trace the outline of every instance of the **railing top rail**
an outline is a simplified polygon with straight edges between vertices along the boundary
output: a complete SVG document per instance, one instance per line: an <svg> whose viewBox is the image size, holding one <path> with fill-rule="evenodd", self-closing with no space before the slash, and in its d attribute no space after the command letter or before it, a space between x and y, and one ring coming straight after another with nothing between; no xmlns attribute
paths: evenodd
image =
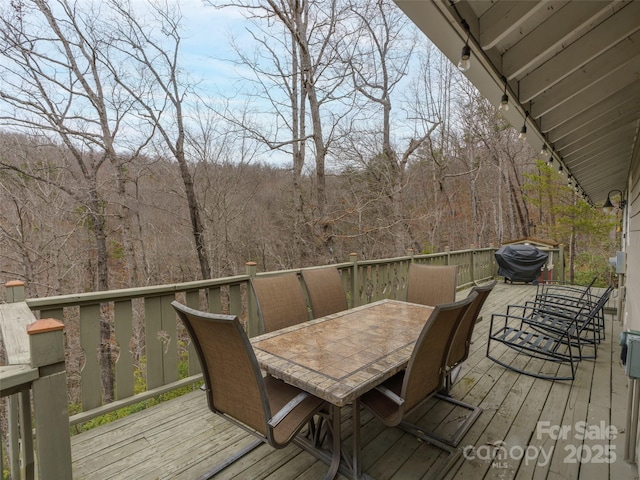
<svg viewBox="0 0 640 480"><path fill-rule="evenodd" d="M214 287L234 285L245 283L251 278L248 274L180 283L122 289L99 292L91 292L26 299L27 305L32 309L72 306L84 305L107 302L131 300L135 298L159 296L174 292L182 292ZM390 263L394 263L456 255L470 252L493 251L493 247L450 251L427 254L419 254L383 259L361 260L357 261L358 266L370 266ZM257 275L271 275L289 272L301 272L303 268L296 268L278 271L261 272ZM348 268L353 266L353 262L343 262L332 265L340 269Z"/></svg>
<svg viewBox="0 0 640 480"><path fill-rule="evenodd" d="M11 395L19 391L30 388L31 383L39 377L39 369L31 367L30 365L12 365L10 366L0 366L0 397Z"/></svg>
<svg viewBox="0 0 640 480"><path fill-rule="evenodd" d="M100 292L91 292L47 297L28 299L26 302L30 308L49 307L56 305L60 307L93 304L100 302L121 301L144 297L150 297L164 295L172 291L179 292L189 291L218 286L225 286L244 283L248 281L249 275L239 275L237 276L187 282L176 284L172 284L104 291Z"/></svg>

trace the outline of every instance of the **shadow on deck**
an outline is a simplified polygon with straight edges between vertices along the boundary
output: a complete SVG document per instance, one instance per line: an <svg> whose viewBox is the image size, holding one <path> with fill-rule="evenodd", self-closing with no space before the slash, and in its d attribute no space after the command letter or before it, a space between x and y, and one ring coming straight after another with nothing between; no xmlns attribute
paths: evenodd
<svg viewBox="0 0 640 480"><path fill-rule="evenodd" d="M536 287L528 285L508 285L499 283L485 304L482 321L476 327L471 354L451 392L454 397L482 407L483 412L461 442L462 457L445 478L556 479L638 479L637 466L624 461L627 379L619 360L620 348L616 342L622 325L609 314L606 320L606 339L599 347L597 360L583 360L578 366L575 380L554 382L517 374L494 363L485 356L490 313L505 311L508 304L521 303L533 296ZM198 391L73 437L72 446L74 479L196 479L232 453L253 440L249 435L208 411L204 393ZM440 463L439 450L395 428L386 428L364 411L362 417L363 470L377 480L429 478ZM328 467L294 445L278 451L263 445L218 474L214 479L321 479ZM443 432L455 430L461 414L445 402L433 400L413 415L412 422ZM495 355L514 356L502 345L498 345ZM349 424L351 415L347 407L342 421ZM517 362L538 361L523 357L512 360ZM352 429L346 424L342 432L349 433Z"/></svg>

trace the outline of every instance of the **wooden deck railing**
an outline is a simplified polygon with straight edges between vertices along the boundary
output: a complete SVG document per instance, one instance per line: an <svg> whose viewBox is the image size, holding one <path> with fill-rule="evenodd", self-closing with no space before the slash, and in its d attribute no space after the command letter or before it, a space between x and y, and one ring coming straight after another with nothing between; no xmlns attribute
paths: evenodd
<svg viewBox="0 0 640 480"><path fill-rule="evenodd" d="M67 397L76 397L81 411L68 418L69 425L74 425L187 385L192 385L201 379L198 361L172 308L170 302L177 299L194 308L237 315L242 321L250 337L260 333L256 304L249 283L251 277L258 275L275 275L283 272L257 272L256 263L248 262L245 275L169 285L97 292L24 300L36 317L60 320L65 325L66 335L68 391L61 392ZM495 248L454 251L428 255L412 255L384 260L358 261L356 254L350 256L350 261L335 265L341 273L350 308L385 298L404 299L406 295L406 281L409 264L413 262L458 265L458 287L462 288L496 275ZM102 371L98 355L101 341L100 320L107 319L111 325L115 392L114 401L104 403L102 391ZM10 402L25 402L35 380L27 375L18 390L5 388L7 372L2 371L1 396L12 394ZM179 361L187 362L189 372L179 376ZM136 393L136 377L140 378L142 372L144 391ZM15 296L14 287L7 285L7 301ZM12 479L22 478L13 472L17 465L11 464ZM557 277L564 268L555 268L553 274ZM9 415L12 419L20 414L12 409ZM36 444L42 445L38 437Z"/></svg>

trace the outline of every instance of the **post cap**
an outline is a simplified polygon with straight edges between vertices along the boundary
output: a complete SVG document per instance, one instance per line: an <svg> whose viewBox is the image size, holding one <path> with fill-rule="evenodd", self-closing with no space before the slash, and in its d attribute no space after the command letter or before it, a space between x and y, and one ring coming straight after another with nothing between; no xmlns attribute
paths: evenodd
<svg viewBox="0 0 640 480"><path fill-rule="evenodd" d="M50 332L64 329L64 324L57 319L49 318L38 320L30 324L27 328L27 332L29 335Z"/></svg>

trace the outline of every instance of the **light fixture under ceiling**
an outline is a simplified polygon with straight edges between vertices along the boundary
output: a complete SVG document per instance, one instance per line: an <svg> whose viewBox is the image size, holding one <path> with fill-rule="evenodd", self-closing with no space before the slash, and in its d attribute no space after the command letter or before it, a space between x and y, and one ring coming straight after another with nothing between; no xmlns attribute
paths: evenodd
<svg viewBox="0 0 640 480"><path fill-rule="evenodd" d="M469 69L471 65L470 58L471 54L471 50L469 44L470 31L469 26L466 21L462 18L462 24L467 33L467 39L463 47L461 52L461 56L458 64L458 68L461 72L465 72Z"/></svg>
<svg viewBox="0 0 640 480"><path fill-rule="evenodd" d="M609 192L605 203L602 208L605 213L612 213L616 207L621 210L626 206L626 202L623 197L623 191L615 189ZM611 200L611 195L615 193L619 193L620 200L617 206L614 205Z"/></svg>
<svg viewBox="0 0 640 480"><path fill-rule="evenodd" d="M546 143L543 143L540 153L541 158L546 160L549 156L550 158L550 153L548 147Z"/></svg>
<svg viewBox="0 0 640 480"><path fill-rule="evenodd" d="M527 136L527 131L526 122L529 115L529 113L527 110L525 113L525 117L523 125L520 131L519 138L521 140L524 142L526 140Z"/></svg>
<svg viewBox="0 0 640 480"><path fill-rule="evenodd" d="M509 111L509 96L508 96L506 91L507 87L507 82L506 78L502 75L502 80L504 84L504 92L501 98L500 107L499 106L500 111L505 112Z"/></svg>

